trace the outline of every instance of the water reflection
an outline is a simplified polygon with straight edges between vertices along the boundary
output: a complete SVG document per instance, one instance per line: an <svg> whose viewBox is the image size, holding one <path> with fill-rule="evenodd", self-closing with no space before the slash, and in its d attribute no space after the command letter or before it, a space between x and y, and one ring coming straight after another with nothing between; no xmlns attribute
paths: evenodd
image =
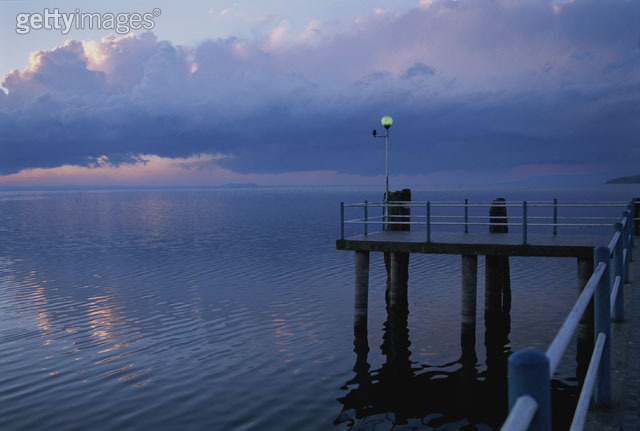
<svg viewBox="0 0 640 431"><path fill-rule="evenodd" d="M342 405L342 412L334 425L346 425L350 429L368 428L368 422L374 417L371 427L384 421L390 426L410 424L429 429L448 425L450 429L491 429L499 426L506 415L507 405L506 389L507 359L510 353L508 336L510 331L508 309L486 321L485 342L487 349L487 369L479 374L475 346L475 328L461 331L460 343L461 349L459 360L451 363L437 365L412 363L408 323L408 308L406 304L396 309L388 309L381 349L386 361L379 369L371 370L368 361L369 347L366 328L356 327L354 333L355 375L342 389L350 391L338 400Z"/></svg>

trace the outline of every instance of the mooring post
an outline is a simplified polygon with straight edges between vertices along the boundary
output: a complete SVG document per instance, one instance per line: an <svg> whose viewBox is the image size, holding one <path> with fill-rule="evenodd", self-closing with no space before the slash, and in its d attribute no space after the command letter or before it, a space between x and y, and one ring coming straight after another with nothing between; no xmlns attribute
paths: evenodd
<svg viewBox="0 0 640 431"><path fill-rule="evenodd" d="M369 269L370 261L370 251L355 251L355 287L354 310L354 327L367 327L368 301Z"/></svg>
<svg viewBox="0 0 640 431"><path fill-rule="evenodd" d="M508 362L508 391L509 409L511 410L520 396L526 395L531 397L537 402L537 410L528 431L551 431L551 396L549 359L545 354L531 350L525 350L519 351L511 355Z"/></svg>
<svg viewBox="0 0 640 431"><path fill-rule="evenodd" d="M613 320L618 322L624 320L624 290L623 283L624 285L623 260L623 228L621 222L614 222L614 235L617 231L620 235L620 237L616 244L614 251L614 280L618 277L620 277L620 283L617 294L614 309L614 313L612 317Z"/></svg>
<svg viewBox="0 0 640 431"><path fill-rule="evenodd" d="M468 198L465 198L464 217L465 226L464 231L466 233L468 233L468 222L469 218L468 209Z"/></svg>
<svg viewBox="0 0 640 431"><path fill-rule="evenodd" d="M558 202L557 198L554 198L553 203L553 235L557 235L557 225L558 215L557 206Z"/></svg>
<svg viewBox="0 0 640 431"><path fill-rule="evenodd" d="M594 295L594 341L600 333L604 333L606 338L597 374L596 382L594 390L594 402L596 406L605 407L611 405L611 361L610 298L610 253L608 247L597 247L594 251L594 268L600 263L605 263L606 269L601 278L596 288Z"/></svg>
<svg viewBox="0 0 640 431"><path fill-rule="evenodd" d="M590 359L594 346L594 341L593 337L594 329L594 322L593 299L591 299L585 311L581 317L577 330L577 351L576 355L577 365L577 370L576 372L579 382L583 382L587 371ZM578 296L581 294L594 271L594 262L593 258L577 258L577 288Z"/></svg>
<svg viewBox="0 0 640 431"><path fill-rule="evenodd" d="M477 296L477 255L462 255L462 275L461 298L461 336L463 341L471 337L475 340L476 322Z"/></svg>

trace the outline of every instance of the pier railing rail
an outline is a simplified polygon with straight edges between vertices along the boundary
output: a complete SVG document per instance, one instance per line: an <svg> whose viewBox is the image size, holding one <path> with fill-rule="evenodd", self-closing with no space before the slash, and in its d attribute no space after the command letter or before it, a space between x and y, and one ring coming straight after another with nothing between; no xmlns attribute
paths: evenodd
<svg viewBox="0 0 640 431"><path fill-rule="evenodd" d="M611 406L611 321L624 321L624 283L629 283L629 266L634 245L634 225L639 219L634 217L634 205L640 205L640 201L622 202L591 202L579 201L559 203L557 199L550 201L470 201L466 198L463 202L443 201L406 202L367 202L348 204L341 203L341 239L344 239L345 224L362 224L365 236L371 224L392 225L425 225L425 241L431 241L431 225L463 226L466 234L471 226L522 226L522 243L527 244L528 226L550 226L555 236L559 227L601 227L612 226L605 221L614 220L612 237L608 244L594 248L594 271L549 347L545 353L529 350L517 351L509 357L508 381L509 414L500 431L551 431L551 380L578 326L580 320L593 297L594 304L594 347L569 431L579 431L583 430L591 399L596 407ZM624 207L621 218L600 217L558 216L558 209L564 207ZM507 218L518 222L497 222L491 219L504 219L508 216L469 216L469 208L494 206L522 207L521 216ZM424 208L423 214L398 215L388 213L390 207ZM432 215L431 208L460 208L464 210L464 215ZM527 209L533 207L552 208L552 216L527 217ZM345 220L345 208L362 208L363 218ZM369 216L371 208L382 208L382 214L374 217ZM488 219L484 223L473 220ZM588 221L583 224L575 221Z"/></svg>
<svg viewBox="0 0 640 431"><path fill-rule="evenodd" d="M629 208L630 203L621 201L567 201L559 202L557 198L550 201L472 201L466 199L462 201L396 201L348 203L340 202L341 239L345 239L345 225L363 225L363 235L368 235L371 227L380 226L382 231L392 226L424 226L426 243L431 241L432 228L436 226L459 226L464 228L464 232L468 233L473 226L509 226L521 228L522 243L527 244L530 227L549 227L553 235L558 235L558 228L598 228L609 227L618 217L605 216L559 215L561 209L598 208ZM518 215L510 215L507 222L503 221L508 216L470 215L470 209L491 207L520 208ZM345 220L345 212L349 209L361 209L360 217ZM540 211L548 207L550 215L529 215L530 210ZM411 214L391 214L389 209L408 209ZM446 213L435 214L442 209L446 209ZM373 215L376 211L380 215Z"/></svg>

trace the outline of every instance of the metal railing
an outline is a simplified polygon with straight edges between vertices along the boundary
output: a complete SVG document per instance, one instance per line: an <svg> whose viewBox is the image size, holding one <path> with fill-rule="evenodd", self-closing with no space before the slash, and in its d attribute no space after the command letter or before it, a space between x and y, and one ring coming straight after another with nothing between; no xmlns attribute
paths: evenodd
<svg viewBox="0 0 640 431"><path fill-rule="evenodd" d="M633 204L629 204L624 212L621 221L614 223L614 234L608 246L595 247L594 252L594 271L572 309L545 354L529 350L515 352L509 359L509 397L510 413L500 429L504 431L522 431L526 430L551 431L551 416L550 381L592 297L594 301L594 331L595 345L570 428L571 431L581 431L584 426L592 395L595 406L610 406L612 402L611 391L611 320L620 321L624 320L623 284L629 282L629 263L631 259L634 240ZM611 289L611 273L613 269L613 289ZM540 373L541 368L547 372ZM613 266L611 260L613 254Z"/></svg>
<svg viewBox="0 0 640 431"><path fill-rule="evenodd" d="M380 225L382 230L392 225L402 225L407 226L416 225L425 227L425 241L430 242L431 238L432 226L463 226L465 234L474 226L512 226L521 228L522 243L527 244L528 234L531 227L547 227L551 228L553 235L557 235L559 227L566 228L598 228L609 227L611 222L619 217L595 216L558 216L559 208L628 208L629 202L610 201L606 202L569 201L560 203L557 199L550 201L470 201L466 199L462 201L413 201L365 202L346 204L342 201L340 205L341 217L341 239L345 239L345 225L363 225L363 235L369 235L369 225ZM513 222L500 222L495 220L506 219L507 216L485 216L469 215L469 208L489 208L492 207L516 207L521 209L519 215L512 215L507 218ZM362 218L345 219L345 211L349 208L362 208ZM440 208L463 208L463 214L434 214ZM538 215L534 216L529 215L529 210L539 208L551 208L551 216ZM411 214L388 214L391 208L404 208L414 212ZM371 209L381 209L381 215L371 216Z"/></svg>

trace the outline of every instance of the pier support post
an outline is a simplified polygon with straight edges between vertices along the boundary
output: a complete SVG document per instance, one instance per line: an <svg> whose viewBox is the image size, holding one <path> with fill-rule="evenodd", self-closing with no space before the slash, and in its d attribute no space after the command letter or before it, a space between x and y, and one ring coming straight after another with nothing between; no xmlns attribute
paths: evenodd
<svg viewBox="0 0 640 431"><path fill-rule="evenodd" d="M354 310L354 327L362 327L366 328L367 324L368 302L369 271L370 257L370 251L355 251L355 287Z"/></svg>
<svg viewBox="0 0 640 431"><path fill-rule="evenodd" d="M394 309L400 307L405 303L405 293L404 272L403 263L404 265L403 253L394 252L390 252L390 271L389 296L389 308Z"/></svg>
<svg viewBox="0 0 640 431"><path fill-rule="evenodd" d="M462 275L461 298L461 336L465 345L465 340L472 338L475 343L477 296L477 255L462 255Z"/></svg>
<svg viewBox="0 0 640 431"><path fill-rule="evenodd" d="M576 372L578 380L581 384L584 380L594 345L593 334L594 329L593 299L592 299L581 318L577 331L577 355L576 353L577 368ZM577 287L578 295L580 295L594 271L593 259L578 258L577 263Z"/></svg>
<svg viewBox="0 0 640 431"><path fill-rule="evenodd" d="M463 393L463 409L471 409L473 397L472 398L473 382L475 381L476 371L475 367L477 360L475 348L476 338L477 278L477 255L462 255L461 317L461 358L462 370L461 370Z"/></svg>

